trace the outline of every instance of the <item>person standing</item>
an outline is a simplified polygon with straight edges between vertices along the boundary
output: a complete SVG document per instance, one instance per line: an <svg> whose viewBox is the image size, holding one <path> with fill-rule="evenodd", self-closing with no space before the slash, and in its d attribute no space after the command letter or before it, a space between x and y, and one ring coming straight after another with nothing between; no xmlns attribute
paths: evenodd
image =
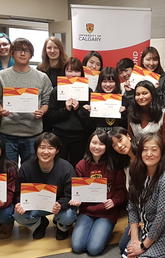
<svg viewBox="0 0 165 258"><path fill-rule="evenodd" d="M34 146L33 148L35 137L43 132L42 118L44 114L48 108L49 97L52 89L50 80L45 74L30 67L29 62L34 52L33 46L30 41L24 38L18 38L12 43L11 48L11 53L14 59L14 66L6 69L0 72L0 112L1 118L0 137L3 138L6 143L6 150L7 158L14 161L18 162L18 155L21 159L21 163L27 159L34 154ZM36 88L39 90L38 99L39 104L38 109L31 113L12 113L7 110L3 109L3 87L26 88Z"/></svg>
<svg viewBox="0 0 165 258"><path fill-rule="evenodd" d="M8 36L4 33L0 33L0 70L13 66L14 62L13 58L11 56L10 50L11 46L11 42Z"/></svg>
<svg viewBox="0 0 165 258"><path fill-rule="evenodd" d="M42 52L42 61L37 67L37 69L41 71L46 73L50 79L53 87L57 86L57 76L64 76L64 66L67 60L67 56L64 50L64 48L60 40L52 36L45 41Z"/></svg>

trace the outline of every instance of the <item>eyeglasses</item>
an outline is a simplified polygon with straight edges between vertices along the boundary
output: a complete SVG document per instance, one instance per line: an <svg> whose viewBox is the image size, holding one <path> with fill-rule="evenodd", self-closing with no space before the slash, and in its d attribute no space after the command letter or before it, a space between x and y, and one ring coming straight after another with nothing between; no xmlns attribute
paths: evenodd
<svg viewBox="0 0 165 258"><path fill-rule="evenodd" d="M14 48L13 51L21 52L28 53L28 54L32 52L28 49L26 48Z"/></svg>

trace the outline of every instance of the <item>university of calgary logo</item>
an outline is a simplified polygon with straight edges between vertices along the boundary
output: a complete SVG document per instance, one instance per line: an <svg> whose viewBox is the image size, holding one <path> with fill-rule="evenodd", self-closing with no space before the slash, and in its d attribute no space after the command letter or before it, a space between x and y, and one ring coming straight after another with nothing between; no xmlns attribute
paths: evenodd
<svg viewBox="0 0 165 258"><path fill-rule="evenodd" d="M94 24L91 23L87 23L86 25L86 29L88 33L92 33L94 29Z"/></svg>

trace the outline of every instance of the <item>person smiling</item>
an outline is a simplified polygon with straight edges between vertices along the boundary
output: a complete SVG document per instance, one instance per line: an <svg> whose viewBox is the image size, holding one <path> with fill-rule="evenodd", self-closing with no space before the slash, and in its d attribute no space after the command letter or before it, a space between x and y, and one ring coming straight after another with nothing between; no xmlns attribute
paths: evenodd
<svg viewBox="0 0 165 258"><path fill-rule="evenodd" d="M13 66L14 62L14 60L11 56L10 48L11 46L11 42L8 36L4 33L0 33L0 70Z"/></svg>
<svg viewBox="0 0 165 258"><path fill-rule="evenodd" d="M98 83L95 92L98 93L108 93L121 94L120 85L119 79L117 73L115 69L111 67L104 67L99 76ZM121 115L121 119L117 119L111 118L111 114L109 114L109 118L92 118L93 123L96 125L96 128L103 128L108 131L109 130L114 126L119 126L127 128L127 120L125 104L127 107L127 100L124 98L123 97L122 105L120 109ZM87 105L83 107L90 112L91 107Z"/></svg>
<svg viewBox="0 0 165 258"><path fill-rule="evenodd" d="M164 218L165 210L165 172L164 174L165 165L164 148L163 143L160 137L156 134L149 133L151 134L144 135L140 140L138 148L137 157L131 165L130 170L131 179L130 184L129 200L130 199L128 207L129 217L129 221L131 229L131 240L126 249L122 257L129 257L127 258L136 257L144 257L165 258L165 250L164 246L165 240L165 222Z"/></svg>
<svg viewBox="0 0 165 258"><path fill-rule="evenodd" d="M87 66L88 67L92 70L99 71L101 71L103 67L103 61L102 57L98 52L94 51L90 51L84 58L82 62L83 66Z"/></svg>
<svg viewBox="0 0 165 258"><path fill-rule="evenodd" d="M112 166L108 149L107 138L107 133L102 129L98 129L93 132L89 139L87 150L84 157L76 166L76 170L77 176L81 177L102 178L107 178L107 200L101 203L89 203L87 202L83 203L73 200L72 199L69 203L74 206L79 206L80 214L73 230L72 237L72 248L73 252L78 253L86 252L90 255L94 256L102 253L107 245L111 235L112 235L113 229L121 211L127 199L127 193L125 185L125 176L123 170L112 170L111 167Z"/></svg>
<svg viewBox="0 0 165 258"><path fill-rule="evenodd" d="M42 52L42 61L37 67L37 69L41 71L46 73L50 79L53 87L57 86L57 76L64 76L64 66L67 60L67 56L64 50L64 48L61 41L53 36L51 36L45 41Z"/></svg>
<svg viewBox="0 0 165 258"><path fill-rule="evenodd" d="M50 93L52 89L50 80L47 75L31 67L30 67L29 63L34 53L34 49L32 43L28 40L24 38L18 38L11 44L11 53L14 59L14 66L0 71L0 112L1 120L0 135L2 139L6 142L6 154L8 159L13 161L18 162L18 156L20 156L22 162L29 158L30 156L34 154L34 142L36 136L42 133L43 127L42 118L46 110L47 112ZM26 113L16 112L10 112L3 108L3 87L20 88L34 88L38 89L38 109L33 112Z"/></svg>
<svg viewBox="0 0 165 258"><path fill-rule="evenodd" d="M162 75L164 72L160 62L160 56L156 48L155 48L151 46L149 47L148 47L142 52L141 59L141 64L140 64L142 68L144 68L148 70L159 74Z"/></svg>
<svg viewBox="0 0 165 258"><path fill-rule="evenodd" d="M150 81L145 80L138 83L135 88L134 95L134 99L132 104L129 109L129 114L128 118L129 122L129 129L130 135L132 132L135 137L137 142L138 142L141 136L147 133L154 132L158 132L161 136L164 143L165 143L165 121L164 108L163 110L160 104L160 100L156 90L154 86Z"/></svg>
<svg viewBox="0 0 165 258"><path fill-rule="evenodd" d="M65 101L57 101L57 87L55 87L52 92L50 98L48 111L46 115L47 123L51 129L56 135L60 137L62 144L61 157L70 161L73 166L83 157L86 145L88 134L89 136L88 129L88 124L89 118L84 115L84 105L89 104L89 100L87 101L78 101L74 98L70 98ZM83 67L80 60L74 57L70 57L67 62L65 66L65 75L69 77L69 78L77 76L78 77L83 77L84 75ZM88 91L90 96L91 91L90 87Z"/></svg>
<svg viewBox="0 0 165 258"><path fill-rule="evenodd" d="M74 170L71 164L67 161L60 158L59 155L61 147L61 143L58 137L51 133L45 132L38 137L35 142L35 157L28 161L23 163L20 169L19 174L19 183L38 183L49 184L57 186L57 194L56 201L52 209L52 213L55 214L53 221L57 226L56 233L56 240L62 240L68 237L68 230L72 224L76 219L76 210L71 208L68 203L70 199L71 193L71 177L74 176ZM50 221L45 217L51 213L37 210L29 211L25 211L19 202L15 205L15 213L14 217L18 223L31 227L33 230L33 239L39 239L44 237L46 229Z"/></svg>

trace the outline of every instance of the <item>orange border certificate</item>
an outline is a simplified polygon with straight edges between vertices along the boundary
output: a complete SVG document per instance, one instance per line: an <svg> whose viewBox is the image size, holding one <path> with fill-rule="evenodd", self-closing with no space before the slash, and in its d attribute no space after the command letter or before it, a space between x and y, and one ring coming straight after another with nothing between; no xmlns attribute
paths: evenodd
<svg viewBox="0 0 165 258"><path fill-rule="evenodd" d="M7 174L6 173L2 173L1 175L0 173L0 201L5 202L7 201Z"/></svg>
<svg viewBox="0 0 165 258"><path fill-rule="evenodd" d="M91 93L91 102L90 100L91 111L90 115L91 117L110 118L121 118L121 114L119 111L121 106L122 100L122 95L120 94L115 94L97 93Z"/></svg>
<svg viewBox="0 0 165 258"><path fill-rule="evenodd" d="M91 88L94 92L97 86L99 76L100 72L100 71L91 70L89 67L83 66L84 71L86 79L87 77L88 79L88 83L90 88Z"/></svg>
<svg viewBox="0 0 165 258"><path fill-rule="evenodd" d="M149 71L139 66L135 65L132 71L129 81L132 89L134 89L137 83L144 80L147 80L153 83L156 88L160 85L159 84L160 75L156 73Z"/></svg>
<svg viewBox="0 0 165 258"><path fill-rule="evenodd" d="M21 186L21 204L25 211L26 210L42 210L50 212L52 212L52 209L55 202L56 202L57 186L44 184L36 183L22 183Z"/></svg>
<svg viewBox="0 0 165 258"><path fill-rule="evenodd" d="M84 202L102 202L106 201L107 197L107 178L96 178L78 177L73 177L72 180L72 200Z"/></svg>
<svg viewBox="0 0 165 258"><path fill-rule="evenodd" d="M88 101L89 99L89 92L88 79L84 77L74 77L70 78L62 76L58 77L57 78L57 100L61 101L65 101L71 98L75 99L78 101Z"/></svg>
<svg viewBox="0 0 165 258"><path fill-rule="evenodd" d="M34 111L38 110L38 95L39 91L38 88L18 88L6 87L4 88L3 89L3 109L4 109L11 112L24 113L34 112Z"/></svg>

